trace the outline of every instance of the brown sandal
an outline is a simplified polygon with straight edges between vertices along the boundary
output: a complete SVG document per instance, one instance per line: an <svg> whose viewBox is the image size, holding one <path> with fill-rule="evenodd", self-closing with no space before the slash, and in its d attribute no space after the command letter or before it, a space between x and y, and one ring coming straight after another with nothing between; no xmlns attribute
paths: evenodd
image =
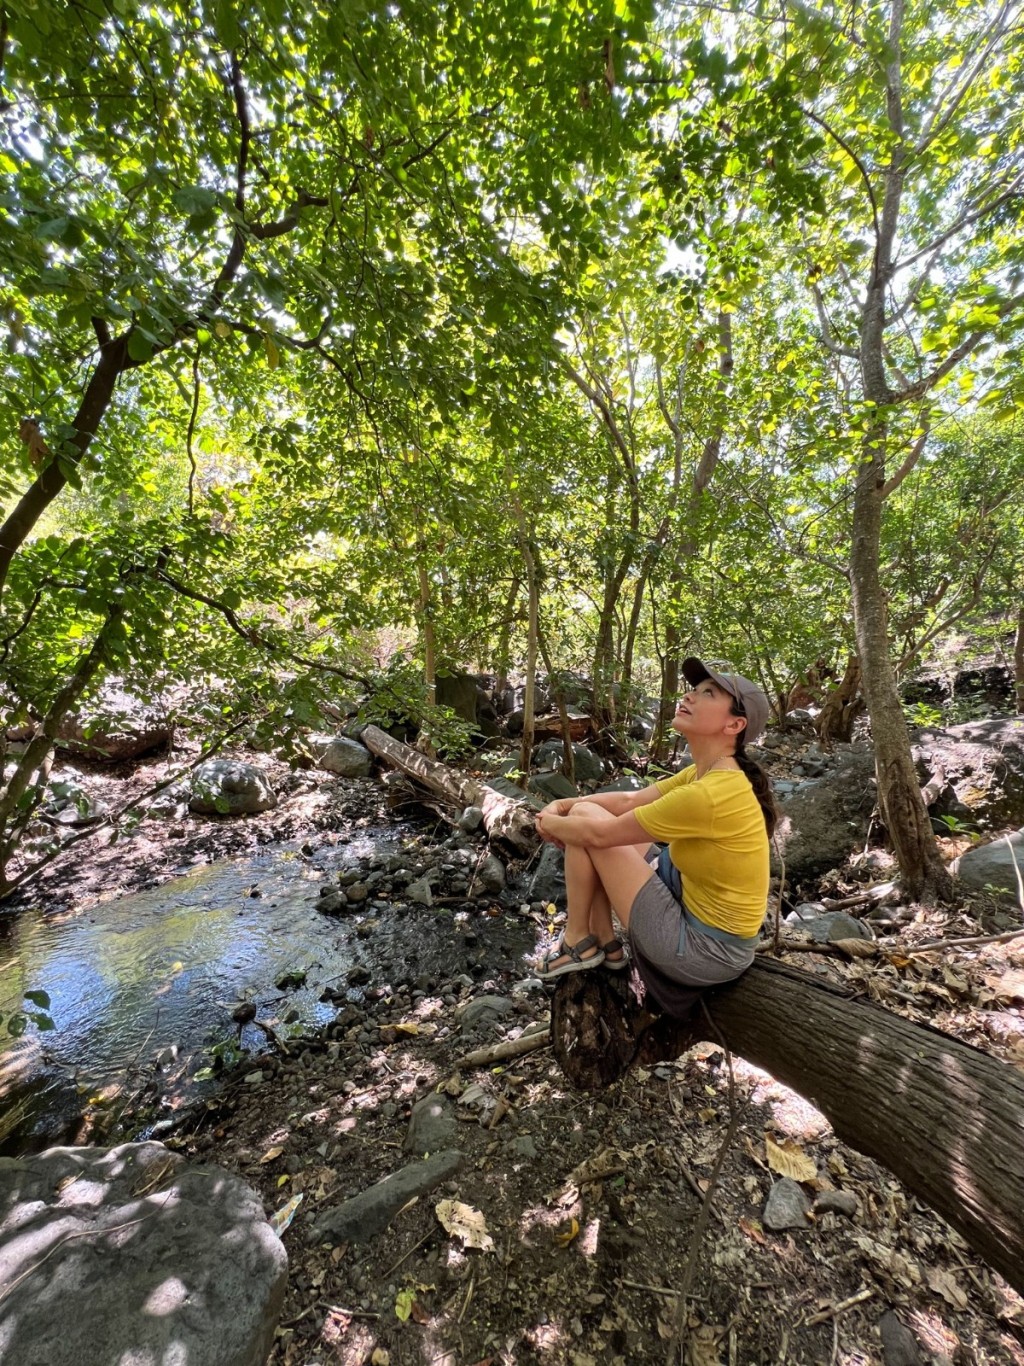
<svg viewBox="0 0 1024 1366"><path fill-rule="evenodd" d="M595 936L588 935L573 946L567 945L563 935L557 947L544 956L536 974L542 981L552 979L569 973L587 970L598 966L605 961L604 951L598 947ZM570 961L552 969L549 965L552 961L565 956L569 957ZM584 958L582 953L591 948L597 949L590 957Z"/></svg>

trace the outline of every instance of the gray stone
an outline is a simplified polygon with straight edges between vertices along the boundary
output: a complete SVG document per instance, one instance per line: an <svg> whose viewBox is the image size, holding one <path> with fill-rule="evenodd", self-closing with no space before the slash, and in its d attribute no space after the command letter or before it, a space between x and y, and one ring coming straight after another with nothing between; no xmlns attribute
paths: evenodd
<svg viewBox="0 0 1024 1366"><path fill-rule="evenodd" d="M545 802L579 796L579 790L573 783L560 772L547 772L534 775L529 779L528 786L530 791L543 798Z"/></svg>
<svg viewBox="0 0 1024 1366"><path fill-rule="evenodd" d="M370 774L372 767L372 756L364 746L349 738L324 735L310 735L307 743L321 769L343 777L364 777Z"/></svg>
<svg viewBox="0 0 1024 1366"><path fill-rule="evenodd" d="M622 791L629 792L638 791L650 786L648 782L634 775L624 775L596 789L595 795Z"/></svg>
<svg viewBox="0 0 1024 1366"><path fill-rule="evenodd" d="M763 1214L763 1222L765 1227L773 1231L780 1231L797 1228L807 1228L809 1224L810 1201L799 1184L790 1178L783 1177L774 1184L769 1194Z"/></svg>
<svg viewBox="0 0 1024 1366"><path fill-rule="evenodd" d="M501 892L506 886L506 871L503 863L494 854L489 854L483 861L477 872L476 881L487 893L494 894Z"/></svg>
<svg viewBox="0 0 1024 1366"><path fill-rule="evenodd" d="M407 1134L404 1146L406 1151L421 1156L451 1148L455 1141L459 1125L453 1114L450 1103L444 1095L431 1094L418 1101L412 1108Z"/></svg>
<svg viewBox="0 0 1024 1366"><path fill-rule="evenodd" d="M918 1346L917 1340L911 1330L905 1326L894 1311L890 1309L884 1313L879 1321L879 1330L882 1343L882 1353L884 1366L923 1366L923 1358Z"/></svg>
<svg viewBox="0 0 1024 1366"><path fill-rule="evenodd" d="M457 822L458 828L464 832L471 833L479 829L483 822L484 816L483 808L477 806L469 806L462 813Z"/></svg>
<svg viewBox="0 0 1024 1366"><path fill-rule="evenodd" d="M508 1146L511 1153L527 1160L534 1160L538 1155L536 1144L530 1135L520 1135L511 1140Z"/></svg>
<svg viewBox="0 0 1024 1366"><path fill-rule="evenodd" d="M332 888L327 888L322 890L316 905L317 911L329 915L338 915L343 914L347 906L347 897L341 890Z"/></svg>
<svg viewBox="0 0 1024 1366"><path fill-rule="evenodd" d="M844 912L838 911L829 913L810 920L803 921L801 927L808 931L813 942L818 943L834 943L849 939L871 939L871 932L865 924Z"/></svg>
<svg viewBox="0 0 1024 1366"><path fill-rule="evenodd" d="M487 786L500 794L511 798L536 810L540 810L546 803L534 794L523 790L507 777L499 774L487 779Z"/></svg>
<svg viewBox="0 0 1024 1366"><path fill-rule="evenodd" d="M254 766L237 761L217 759L198 765L192 775L192 796L189 804L192 811L202 814L224 814L231 815L254 814L277 807L277 798L263 772Z"/></svg>
<svg viewBox="0 0 1024 1366"><path fill-rule="evenodd" d="M491 1024L510 1015L514 1008L513 1002L507 998L495 995L484 995L471 999L458 1009L457 1016L461 1030L466 1031L474 1028L481 1024Z"/></svg>
<svg viewBox="0 0 1024 1366"><path fill-rule="evenodd" d="M385 1229L397 1212L413 1197L425 1195L455 1174L463 1164L463 1154L455 1150L442 1150L425 1159L410 1164L363 1191L336 1208L325 1211L313 1228L313 1241L337 1243L350 1242L361 1243L367 1241Z"/></svg>
<svg viewBox="0 0 1024 1366"><path fill-rule="evenodd" d="M862 848L865 842L870 814L876 802L874 761L872 753L848 751L821 779L802 783L790 794L779 793L780 822L777 837L785 861L787 877L795 883L808 881L841 864L853 852ZM773 867L778 871L778 857L773 853Z"/></svg>
<svg viewBox="0 0 1024 1366"><path fill-rule="evenodd" d="M31 1157L0 1160L0 1283L6 1290L0 1305L0 1360L21 1366L151 1366L155 1362L188 1362L188 1366L262 1366L271 1349L287 1280L287 1252L267 1222L258 1196L236 1176L215 1166L188 1163L157 1142L109 1148L56 1148Z"/></svg>
<svg viewBox="0 0 1024 1366"><path fill-rule="evenodd" d="M815 1213L826 1212L833 1212L842 1214L848 1218L853 1219L857 1213L859 1206L858 1198L854 1192L838 1190L821 1191L814 1200L813 1209Z"/></svg>
<svg viewBox="0 0 1024 1366"><path fill-rule="evenodd" d="M409 884L406 890L406 894L410 900L422 905L429 907L433 904L433 898L430 880L428 876L423 877Z"/></svg>
<svg viewBox="0 0 1024 1366"><path fill-rule="evenodd" d="M988 888L991 894L1005 902L1017 903L1019 894L1018 874L1024 881L1024 830L1019 830L997 840L966 851L952 866L953 873L966 888L982 891Z"/></svg>
<svg viewBox="0 0 1024 1366"><path fill-rule="evenodd" d="M573 756L574 776L577 782L598 782L603 775L604 766L599 756L586 746L578 743L573 743L571 747ZM535 749L532 762L539 769L553 769L563 774L565 770L565 756L564 747L561 741L546 741Z"/></svg>
<svg viewBox="0 0 1024 1366"><path fill-rule="evenodd" d="M536 871L530 884L529 897L547 903L559 904L565 898L564 856L561 850L552 844L544 843Z"/></svg>

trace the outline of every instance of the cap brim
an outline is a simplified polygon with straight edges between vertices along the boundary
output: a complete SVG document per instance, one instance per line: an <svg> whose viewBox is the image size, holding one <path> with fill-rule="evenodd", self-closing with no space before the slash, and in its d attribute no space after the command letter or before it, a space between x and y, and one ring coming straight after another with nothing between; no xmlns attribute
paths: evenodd
<svg viewBox="0 0 1024 1366"><path fill-rule="evenodd" d="M686 681L695 687L707 679L714 677L701 660L695 657L686 657L681 666L681 670Z"/></svg>

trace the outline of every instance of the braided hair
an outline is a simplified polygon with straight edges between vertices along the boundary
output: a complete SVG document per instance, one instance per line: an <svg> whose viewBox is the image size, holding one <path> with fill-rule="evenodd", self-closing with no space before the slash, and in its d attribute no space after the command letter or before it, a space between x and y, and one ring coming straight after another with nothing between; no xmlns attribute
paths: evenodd
<svg viewBox="0 0 1024 1366"><path fill-rule="evenodd" d="M773 837L778 820L778 811L770 777L757 761L747 754L745 748L745 729L737 737L733 756L740 769L750 782L763 814L769 841ZM731 710L733 715L745 717L746 713L741 704L733 697Z"/></svg>

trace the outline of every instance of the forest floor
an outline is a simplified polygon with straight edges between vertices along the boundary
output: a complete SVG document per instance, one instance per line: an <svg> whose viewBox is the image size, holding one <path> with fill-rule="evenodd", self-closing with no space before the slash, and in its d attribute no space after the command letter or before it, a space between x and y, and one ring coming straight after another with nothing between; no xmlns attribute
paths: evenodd
<svg viewBox="0 0 1024 1366"><path fill-rule="evenodd" d="M467 1054L514 1038L545 1022L548 999L540 985L504 970L494 926L517 909L483 906L464 931L482 969L471 979L457 962L435 991L368 991L322 1033L242 1063L224 1075L220 1091L168 1140L179 1152L235 1170L261 1192L268 1215L292 1202L294 1217L282 1235L291 1260L287 1295L271 1360L276 1366L552 1363L637 1366L683 1359L695 1366L774 1364L1024 1366L1024 1304L952 1231L879 1166L841 1144L819 1112L769 1076L707 1044L671 1063L634 1071L604 1093L570 1091L546 1045L512 1059L467 1066ZM388 817L387 794L352 796L327 775L282 772L271 776L289 794L276 811L241 820L148 821L131 839L112 844L101 834L46 871L32 895L71 908L162 882L182 863L240 856L261 843L298 838L310 841ZM907 958L900 968L800 953L794 965L857 981L871 998L1024 1067L1024 938ZM414 1160L405 1147L412 1106L429 1095L444 1096L463 1163L453 1179L408 1203L375 1237L330 1247L311 1232L322 1213ZM812 1200L834 1190L851 1194L850 1213L821 1211L802 1228L772 1233L762 1222L765 1200L781 1173L796 1177ZM116 806L160 777L160 761L85 776L91 791ZM974 914L918 911L901 931L906 942L984 933ZM469 1025L462 1007L484 995L504 998L509 1013ZM558 914L536 923L538 950L558 931ZM452 1233L437 1214L440 1201L457 1202ZM833 895L857 889L837 874L826 888Z"/></svg>

